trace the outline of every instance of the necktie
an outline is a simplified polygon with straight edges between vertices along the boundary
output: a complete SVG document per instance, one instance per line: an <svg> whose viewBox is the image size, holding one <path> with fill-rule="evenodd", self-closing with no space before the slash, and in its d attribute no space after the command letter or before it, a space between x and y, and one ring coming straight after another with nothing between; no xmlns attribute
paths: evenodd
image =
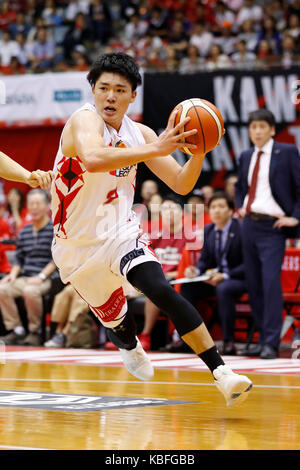
<svg viewBox="0 0 300 470"><path fill-rule="evenodd" d="M217 230L217 261L219 270L222 271L222 235L222 230Z"/></svg>
<svg viewBox="0 0 300 470"><path fill-rule="evenodd" d="M249 195L247 204L246 209L246 214L250 214L251 206L255 198L255 196L257 184L259 170L261 154L262 156L263 152L264 151L259 151L257 155L257 158L253 172L251 183L249 191Z"/></svg>

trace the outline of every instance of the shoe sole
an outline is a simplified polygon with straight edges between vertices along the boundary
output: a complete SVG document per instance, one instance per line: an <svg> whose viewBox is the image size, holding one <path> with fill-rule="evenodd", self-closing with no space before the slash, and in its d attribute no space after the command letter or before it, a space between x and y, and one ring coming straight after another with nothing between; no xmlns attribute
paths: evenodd
<svg viewBox="0 0 300 470"><path fill-rule="evenodd" d="M225 397L227 406L232 408L242 403L248 398L249 394L253 387L253 384L248 382L249 381L244 381L237 385L236 390L233 394L232 392L231 398L227 399ZM223 394L222 390L219 386L217 382L215 382L217 387L222 394Z"/></svg>

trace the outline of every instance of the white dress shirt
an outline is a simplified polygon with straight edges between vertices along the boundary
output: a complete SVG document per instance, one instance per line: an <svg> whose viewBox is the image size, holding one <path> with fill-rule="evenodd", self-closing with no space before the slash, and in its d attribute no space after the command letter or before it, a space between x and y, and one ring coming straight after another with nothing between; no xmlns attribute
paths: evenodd
<svg viewBox="0 0 300 470"><path fill-rule="evenodd" d="M271 156L274 141L272 138L260 149L256 147L251 157L248 174L248 186L250 187L255 164L257 160L257 155L260 150L264 152L263 153L260 158L260 162L255 197L250 209L253 212L270 215L276 217L285 215L282 209L275 200L272 194L269 179L269 175ZM248 195L246 195L243 206L246 210L248 199Z"/></svg>

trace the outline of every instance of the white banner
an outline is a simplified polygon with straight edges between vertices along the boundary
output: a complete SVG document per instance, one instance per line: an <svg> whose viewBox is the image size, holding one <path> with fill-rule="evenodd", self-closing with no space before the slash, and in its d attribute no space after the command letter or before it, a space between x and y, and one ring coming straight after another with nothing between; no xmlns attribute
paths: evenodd
<svg viewBox="0 0 300 470"><path fill-rule="evenodd" d="M41 124L40 125L60 123L64 123L74 111L87 102L93 103L93 97L90 86L86 78L88 72L67 72L63 73L48 73L35 75L1 76L0 87L1 92L0 101L0 125L3 127L16 125L21 126ZM128 114L132 119L141 120L143 109L143 86L138 89L137 99L130 106L128 110Z"/></svg>

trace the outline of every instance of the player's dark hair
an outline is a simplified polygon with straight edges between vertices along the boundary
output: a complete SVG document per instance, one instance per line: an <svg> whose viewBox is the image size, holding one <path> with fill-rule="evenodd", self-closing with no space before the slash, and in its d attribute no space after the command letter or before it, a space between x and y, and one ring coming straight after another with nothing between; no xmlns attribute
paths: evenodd
<svg viewBox="0 0 300 470"><path fill-rule="evenodd" d="M235 207L234 202L230 196L226 193L223 191L216 191L212 196L209 201L208 204L208 209L214 200L222 199L226 200L226 202L228 206L228 208L234 211Z"/></svg>
<svg viewBox="0 0 300 470"><path fill-rule="evenodd" d="M99 56L93 64L91 69L87 76L87 78L91 86L93 87L103 72L107 72L119 74L128 80L132 87L132 91L135 91L138 85L142 83L141 75L140 75L138 66L135 62L133 58L126 54L118 52L119 53L114 53L106 54Z"/></svg>
<svg viewBox="0 0 300 470"><path fill-rule="evenodd" d="M249 114L249 118L248 122L249 126L253 121L266 121L271 127L275 127L276 124L274 115L272 112L265 108L261 108L259 109L254 111Z"/></svg>

